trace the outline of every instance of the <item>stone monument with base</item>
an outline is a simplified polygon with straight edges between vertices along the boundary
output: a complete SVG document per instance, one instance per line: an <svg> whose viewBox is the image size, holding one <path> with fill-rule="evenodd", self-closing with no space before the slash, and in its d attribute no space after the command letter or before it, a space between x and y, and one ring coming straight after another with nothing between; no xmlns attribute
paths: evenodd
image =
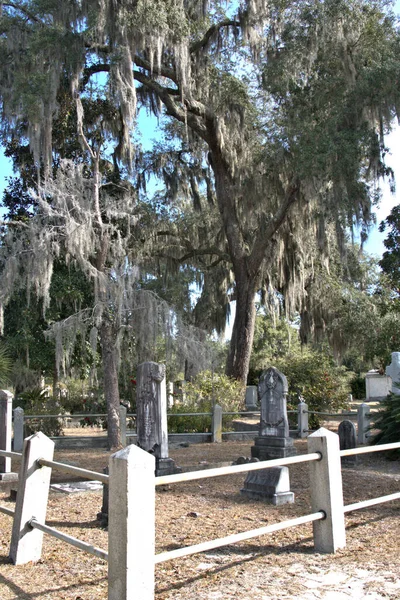
<svg viewBox="0 0 400 600"><path fill-rule="evenodd" d="M255 438L255 444L251 449L251 456L260 460L268 460L278 458L283 458L297 454L292 439L289 435L289 427L287 415L287 403L286 398L288 391L288 386L286 377L274 367L272 367L262 373L258 387L258 392L261 411L259 431L259 435Z"/></svg>
<svg viewBox="0 0 400 600"><path fill-rule="evenodd" d="M181 472L180 468L176 466L174 460L168 456L167 404L165 370L165 366L154 362L146 362L138 365L136 381L137 399L136 397L137 411L137 445L142 449L155 455L156 461L156 476L172 474Z"/></svg>
<svg viewBox="0 0 400 600"><path fill-rule="evenodd" d="M287 457L296 454L293 442L289 435L289 428L287 414L286 398L288 390L287 379L277 368L272 367L262 373L258 387L258 392L261 409L259 435L255 439L255 444L251 449L252 458L256 458L261 461ZM256 471L249 471L241 493L256 499L262 499L274 505L280 505L294 502L294 494L290 491L289 472L287 467L278 467L280 466Z"/></svg>

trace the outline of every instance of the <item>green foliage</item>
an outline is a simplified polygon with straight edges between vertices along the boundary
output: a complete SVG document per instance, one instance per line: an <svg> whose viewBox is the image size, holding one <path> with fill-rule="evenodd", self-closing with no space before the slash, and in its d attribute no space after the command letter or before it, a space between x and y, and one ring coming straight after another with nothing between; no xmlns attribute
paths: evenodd
<svg viewBox="0 0 400 600"><path fill-rule="evenodd" d="M63 412L59 405L53 399L48 396L48 390L38 387L20 393L15 400L16 406L23 408L26 415L50 415L59 414ZM30 435L36 432L40 431L49 436L59 436L63 434L62 421L58 418L36 418L25 421L25 435Z"/></svg>
<svg viewBox="0 0 400 600"><path fill-rule="evenodd" d="M247 385L256 385L258 379L259 371L267 366L274 365L276 361L282 358L293 351L300 352L300 346L298 330L291 325L285 318L280 318L274 323L271 317L263 313L259 306L256 318L254 335L252 353L250 361L250 367Z"/></svg>
<svg viewBox="0 0 400 600"><path fill-rule="evenodd" d="M214 404L219 404L223 409L223 411L232 412L241 410L243 407L243 388L240 383L222 374L213 373L210 371L203 371L195 377L193 381L185 384L185 401L172 407L168 412L177 414L181 413L204 412L208 413L212 412ZM207 432L211 431L211 416L189 417L177 417L171 416L168 421L168 429L170 433L197 432ZM230 427L234 416L225 416L223 425L225 430Z"/></svg>
<svg viewBox="0 0 400 600"><path fill-rule="evenodd" d="M275 366L287 377L289 390L288 397L288 409L296 409L300 396L304 399L310 410L321 412L335 412L347 406L349 387L349 374L344 367L338 367L332 358L327 352L305 349L301 354L290 354L276 362ZM320 420L319 415L310 415L309 422L310 429L318 428Z"/></svg>
<svg viewBox="0 0 400 600"><path fill-rule="evenodd" d="M387 249L383 254L382 259L379 263L383 271L388 276L392 289L397 293L395 294L400 295L400 205L396 205L392 210L389 216L381 223L380 228L381 232L388 230L387 238L384 241L384 245Z"/></svg>
<svg viewBox="0 0 400 600"><path fill-rule="evenodd" d="M0 343L0 386L6 386L10 382L10 378L12 367L12 362L9 350L3 343Z"/></svg>
<svg viewBox="0 0 400 600"><path fill-rule="evenodd" d="M62 402L64 409L72 414L83 414L88 415L79 420L82 427L98 426L107 429L107 422L105 417L92 417L91 414L107 414L107 409L105 400L101 389L97 386L92 385L88 379L67 378L62 385Z"/></svg>
<svg viewBox="0 0 400 600"><path fill-rule="evenodd" d="M378 444L382 444L400 442L400 395L395 394L391 394L381 401L381 407L373 425L372 429L379 430L378 433L371 437L371 443L375 445ZM393 450L386 453L389 459L400 459L400 450Z"/></svg>
<svg viewBox="0 0 400 600"><path fill-rule="evenodd" d="M360 375L356 375L351 379L350 384L351 393L355 399L364 399L366 396L366 392L365 377Z"/></svg>

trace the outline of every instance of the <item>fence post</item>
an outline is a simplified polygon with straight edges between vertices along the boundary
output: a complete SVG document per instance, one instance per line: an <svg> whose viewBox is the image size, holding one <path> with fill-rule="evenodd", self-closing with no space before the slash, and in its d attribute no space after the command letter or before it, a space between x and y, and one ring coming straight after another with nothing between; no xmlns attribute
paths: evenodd
<svg viewBox="0 0 400 600"><path fill-rule="evenodd" d="M370 408L367 403L363 403L358 407L357 414L357 440L359 444L367 444L368 432L370 425Z"/></svg>
<svg viewBox="0 0 400 600"><path fill-rule="evenodd" d="M127 443L127 410L125 406L121 405L120 406L120 431L121 443L123 447L126 447Z"/></svg>
<svg viewBox="0 0 400 600"><path fill-rule="evenodd" d="M154 600L154 563L155 541L155 457L134 445L130 445L111 456L109 463L109 489L108 556L108 600Z"/></svg>
<svg viewBox="0 0 400 600"><path fill-rule="evenodd" d="M309 423L308 406L302 399L298 404L298 434L301 439L308 437Z"/></svg>
<svg viewBox="0 0 400 600"><path fill-rule="evenodd" d="M0 390L0 450L11 451L12 429L12 406L13 394L6 390ZM6 478L5 475L11 473L11 459L8 457L0 457L0 479Z"/></svg>
<svg viewBox="0 0 400 600"><path fill-rule="evenodd" d="M41 467L36 463L40 457L52 461L54 452L54 443L40 431L25 439L21 466L19 476L18 489L10 548L10 558L14 564L23 564L40 559L42 550L43 532L29 527L29 522L33 516L42 525L45 521L51 474L51 467Z"/></svg>
<svg viewBox="0 0 400 600"><path fill-rule="evenodd" d="M13 447L14 452L21 452L23 448L24 436L24 410L20 407L16 407L13 412L14 420L14 428Z"/></svg>
<svg viewBox="0 0 400 600"><path fill-rule="evenodd" d="M222 415L223 411L221 405L215 404L213 408L212 421L212 442L218 443L222 443Z"/></svg>
<svg viewBox="0 0 400 600"><path fill-rule="evenodd" d="M308 453L321 452L322 458L318 461L310 462L310 484L311 490L312 512L324 511L326 515L325 519L313 522L314 545L317 552L333 553L346 545L342 480L339 441L338 435L324 428L320 429L308 436Z"/></svg>

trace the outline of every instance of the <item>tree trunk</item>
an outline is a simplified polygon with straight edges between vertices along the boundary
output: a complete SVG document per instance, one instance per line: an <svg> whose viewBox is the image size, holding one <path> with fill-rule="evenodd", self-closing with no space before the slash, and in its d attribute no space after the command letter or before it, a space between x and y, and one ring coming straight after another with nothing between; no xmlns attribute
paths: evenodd
<svg viewBox="0 0 400 600"><path fill-rule="evenodd" d="M245 269L241 269L240 273L236 273L236 311L226 368L226 374L246 385L253 342L256 312L255 303L255 298L258 276L250 276L246 273Z"/></svg>
<svg viewBox="0 0 400 600"><path fill-rule="evenodd" d="M108 437L108 445L110 450L118 449L122 447L121 441L120 418L120 402L118 380L118 352L116 346L116 335L110 322L109 323L104 316L103 322L100 328L100 337L102 353L104 392L107 407Z"/></svg>
<svg viewBox="0 0 400 600"><path fill-rule="evenodd" d="M235 276L236 302L236 311L226 369L226 374L246 384L254 334L255 320L255 296L259 279L260 269L263 258L263 252L256 258L252 257L251 252L242 235L242 227L236 208L240 201L237 195L241 193L239 184L234 181L228 166L223 158L218 145L215 145L212 151L210 157L215 179L216 196Z"/></svg>

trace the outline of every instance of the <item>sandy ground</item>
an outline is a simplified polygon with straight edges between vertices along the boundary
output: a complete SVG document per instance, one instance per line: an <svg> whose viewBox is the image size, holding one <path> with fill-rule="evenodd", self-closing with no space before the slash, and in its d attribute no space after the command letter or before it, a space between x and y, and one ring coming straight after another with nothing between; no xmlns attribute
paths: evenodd
<svg viewBox="0 0 400 600"><path fill-rule="evenodd" d="M399 500L346 514L347 547L332 555L316 554L313 549L312 525L308 524L197 555L160 564L155 568L156 600L227 600L235 598L240 600L323 599L327 600L354 599L359 600L400 599L400 581ZM246 475L227 476L178 484L158 489L156 503L156 549L157 553L281 521L310 513L308 464L290 466L291 489L295 494L295 504L274 507L239 494ZM0 600L68 599L81 600L105 600L107 596L107 566L105 562L51 537L45 535L43 557L38 563L19 566L9 564L8 557L12 519L0 512ZM66 495L53 491L50 495L47 518L48 525L107 550L107 532L100 527L96 517L102 502L101 491ZM398 492L400 485L400 461L388 461L379 453L359 457L357 465L343 469L343 485L346 504ZM221 444L200 444L182 448L172 448L170 453L178 465L185 467L208 466L250 455L250 442L225 442ZM108 454L105 450L65 451L56 452L55 460L99 471L107 464ZM300 440L295 443L299 454L306 453L306 442ZM8 495L1 494L0 504L12 508ZM53 472L53 481L66 481L65 474Z"/></svg>

